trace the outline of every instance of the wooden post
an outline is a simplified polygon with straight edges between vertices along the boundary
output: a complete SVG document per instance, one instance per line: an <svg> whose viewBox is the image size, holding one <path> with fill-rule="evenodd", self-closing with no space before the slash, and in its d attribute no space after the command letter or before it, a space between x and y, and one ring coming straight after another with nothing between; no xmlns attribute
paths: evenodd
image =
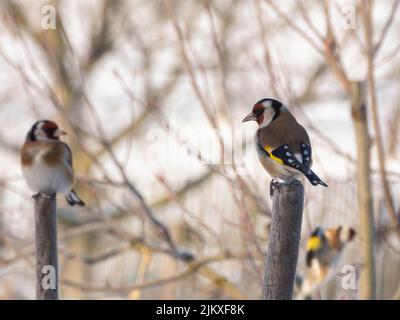
<svg viewBox="0 0 400 320"><path fill-rule="evenodd" d="M263 294L263 298L269 300L291 300L293 296L293 291L298 255L302 221L304 197L304 187L301 182L297 181L281 183L274 191L273 198L272 221L269 238L268 250L266 258Z"/></svg>
<svg viewBox="0 0 400 320"><path fill-rule="evenodd" d="M35 225L36 251L36 300L58 300L58 272L57 249L57 216L56 195L48 196L44 196L41 194L34 195Z"/></svg>
<svg viewBox="0 0 400 320"><path fill-rule="evenodd" d="M359 235L361 240L363 256L365 261L363 270L360 281L361 288L360 293L360 298L365 299L376 299L376 276L374 252L373 246L374 240L374 225L372 199L370 176L370 149L371 143L368 128L366 101L366 82L353 82L353 92L351 110L354 128L357 151L357 163L356 167L357 173L357 192L358 208L360 223Z"/></svg>

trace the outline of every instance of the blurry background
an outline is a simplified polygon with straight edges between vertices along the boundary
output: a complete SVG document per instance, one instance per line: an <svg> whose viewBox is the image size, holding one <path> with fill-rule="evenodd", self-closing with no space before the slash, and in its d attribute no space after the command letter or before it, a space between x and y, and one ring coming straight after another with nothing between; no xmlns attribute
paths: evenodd
<svg viewBox="0 0 400 320"><path fill-rule="evenodd" d="M19 150L32 123L43 118L55 120L68 134L66 141L73 150L78 192L88 205L82 209L70 208L59 196L59 246L61 299L113 298L132 299L258 299L261 294L264 271L263 264L268 236L271 204L268 193L270 178L258 162L253 144L256 123L240 123L257 100L273 96L283 102L309 132L313 146L315 171L330 187L313 187L306 181L306 197L298 271L302 275L305 267L304 251L307 238L314 228L348 225L358 230L357 238L344 251L334 278L318 292L316 298L350 299L362 297L360 289L343 290L341 266L348 264L356 266L357 276L372 264L376 267L375 295L380 299L400 298L399 184L400 86L400 16L399 1L263 1L253 0L183 1L163 0L19 1L3 0L0 4L0 150L1 159L0 186L0 298L34 299L34 237L32 193L24 183L19 164ZM373 224L365 224L368 214L373 215ZM364 259L369 247L374 255Z"/></svg>

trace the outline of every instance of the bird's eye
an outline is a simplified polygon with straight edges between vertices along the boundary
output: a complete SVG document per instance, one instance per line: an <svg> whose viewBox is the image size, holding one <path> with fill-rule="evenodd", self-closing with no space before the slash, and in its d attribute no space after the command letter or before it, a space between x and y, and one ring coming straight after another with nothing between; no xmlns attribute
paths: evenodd
<svg viewBox="0 0 400 320"><path fill-rule="evenodd" d="M264 109L259 108L255 110L254 113L257 117L263 114L264 110Z"/></svg>
<svg viewBox="0 0 400 320"><path fill-rule="evenodd" d="M52 133L56 130L53 128L43 128L43 131L47 133Z"/></svg>

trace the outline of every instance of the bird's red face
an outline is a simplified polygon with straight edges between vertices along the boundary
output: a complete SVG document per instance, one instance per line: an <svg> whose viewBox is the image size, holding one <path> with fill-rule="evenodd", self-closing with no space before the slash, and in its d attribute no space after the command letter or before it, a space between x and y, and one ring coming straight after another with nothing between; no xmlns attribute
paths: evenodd
<svg viewBox="0 0 400 320"><path fill-rule="evenodd" d="M40 120L33 125L29 133L28 134L32 141L33 140L49 140L47 139L54 140L59 140L59 139L61 135L65 135L66 133L58 128L58 126L55 122L47 120Z"/></svg>
<svg viewBox="0 0 400 320"><path fill-rule="evenodd" d="M263 99L257 102L253 107L252 112L247 115L241 122L252 121L257 121L259 126L265 126L276 119L277 119L281 112L285 110L284 106L278 100L272 99L266 98L268 99Z"/></svg>
<svg viewBox="0 0 400 320"><path fill-rule="evenodd" d="M257 121L257 122L260 126L264 121L265 117L264 116L264 112L266 108L262 105L263 104L258 103L254 105L254 106L251 113L248 114L242 121L242 122L251 121Z"/></svg>

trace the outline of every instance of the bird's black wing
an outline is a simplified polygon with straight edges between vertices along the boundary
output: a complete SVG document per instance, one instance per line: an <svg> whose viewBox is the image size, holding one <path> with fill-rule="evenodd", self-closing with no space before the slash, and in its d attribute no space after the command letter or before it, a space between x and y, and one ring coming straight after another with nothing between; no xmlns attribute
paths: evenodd
<svg viewBox="0 0 400 320"><path fill-rule="evenodd" d="M311 184L315 186L319 184L323 186L327 187L327 184L322 181L309 167L311 158L311 148L306 144L302 143L304 150L309 155L306 160L303 155L303 163L300 162L295 156L293 152L290 147L286 144L282 145L274 150L269 152L267 146L265 149L269 154L272 159L297 170L304 174ZM304 154L304 152L301 153Z"/></svg>
<svg viewBox="0 0 400 320"><path fill-rule="evenodd" d="M68 163L71 167L72 168L73 168L72 157L72 152L70 148L66 143L62 142L61 141L61 145L64 149L64 152L66 159Z"/></svg>
<svg viewBox="0 0 400 320"><path fill-rule="evenodd" d="M283 164L295 169L301 172L306 175L308 172L308 168L301 163L295 156L291 148L286 144L284 144L277 148L276 148L271 152L272 156L277 158L281 160Z"/></svg>
<svg viewBox="0 0 400 320"><path fill-rule="evenodd" d="M303 142L300 144L300 148L302 159L302 163L308 170L310 167L310 166L312 158L312 153L311 146Z"/></svg>

